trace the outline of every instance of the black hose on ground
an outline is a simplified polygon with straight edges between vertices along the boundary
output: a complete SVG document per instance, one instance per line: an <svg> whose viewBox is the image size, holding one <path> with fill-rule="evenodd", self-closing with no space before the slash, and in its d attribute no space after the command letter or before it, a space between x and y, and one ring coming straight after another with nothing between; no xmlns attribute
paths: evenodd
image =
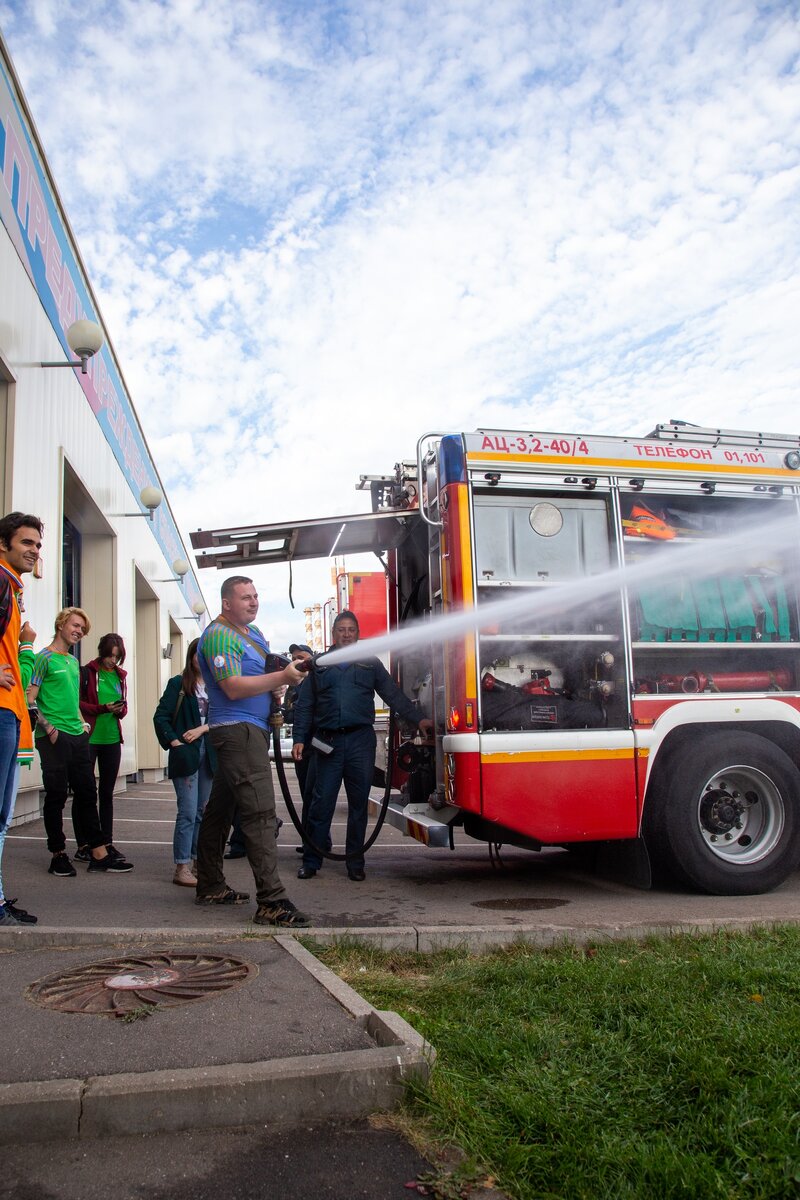
<svg viewBox="0 0 800 1200"><path fill-rule="evenodd" d="M346 862L348 855L322 849L314 843L300 819L291 796L283 762L280 743L280 726L274 725L273 730L274 759L281 791L293 824L304 843L311 847L315 854L333 861ZM394 761L394 752L393 745L395 724L394 715L390 710L388 733L388 744L384 794L375 827L363 847L364 855L372 847L379 835L387 814L389 802Z"/></svg>

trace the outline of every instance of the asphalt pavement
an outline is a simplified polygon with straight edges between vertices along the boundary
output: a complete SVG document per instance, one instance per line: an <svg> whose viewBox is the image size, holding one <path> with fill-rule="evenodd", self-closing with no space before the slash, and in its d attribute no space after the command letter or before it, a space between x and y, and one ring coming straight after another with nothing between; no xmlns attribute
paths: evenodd
<svg viewBox="0 0 800 1200"><path fill-rule="evenodd" d="M416 1194L405 1186L433 1169L398 1133L363 1122L304 1124L290 1130L273 1129L268 1124L227 1130L212 1129L157 1135L131 1135L40 1143L32 1155L29 1144L3 1147L3 1170L0 1174L0 1200L130 1200L389 1200L402 1200Z"/></svg>
<svg viewBox="0 0 800 1200"><path fill-rule="evenodd" d="M662 886L645 891L582 869L572 856L556 849L539 853L503 848L498 857L457 830L455 849L429 849L386 825L368 856L365 882L350 882L342 863L328 862L313 880L297 880L299 841L282 800L277 808L284 821L278 840L279 869L290 898L312 919L311 935L324 941L343 935L414 949L456 944L476 949L521 936L543 943L564 938L612 937L651 929L694 928L800 920L800 872L771 894L744 897L715 897ZM171 847L176 802L171 784L131 784L115 800L115 843L136 866L132 873L118 876L91 874L78 862L76 879L48 875L49 856L41 822L15 827L9 832L2 869L7 893L40 918L37 926L20 931L19 945L48 945L117 939L122 931L129 939L169 932L178 937L223 936L256 931L251 923L256 902L233 908L197 907L192 890L174 886ZM252 877L246 859L225 863L227 879L236 890L252 891ZM334 848L344 842L346 812L343 797L334 816Z"/></svg>

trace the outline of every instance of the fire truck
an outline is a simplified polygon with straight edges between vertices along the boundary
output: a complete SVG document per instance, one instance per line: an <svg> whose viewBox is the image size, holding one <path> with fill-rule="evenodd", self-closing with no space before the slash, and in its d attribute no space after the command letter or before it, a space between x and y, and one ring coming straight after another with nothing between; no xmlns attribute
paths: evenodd
<svg viewBox="0 0 800 1200"><path fill-rule="evenodd" d="M800 573L800 437L706 428L671 420L641 438L487 430L465 433L426 433L418 440L416 461L398 463L391 474L362 476L356 487L371 494L371 513L193 533L198 565L239 570L258 564L372 551L384 564L391 628L418 630L410 645L391 658L396 680L435 722L435 745L401 744L396 756L388 820L426 845L452 845L453 826L489 844L605 853L645 887L654 867L696 890L731 895L764 892L781 884L800 864ZM714 567L715 548L756 527L766 536L742 538L741 552ZM797 532L775 546L765 532L784 523ZM447 623L448 614L461 614L457 633Z"/></svg>

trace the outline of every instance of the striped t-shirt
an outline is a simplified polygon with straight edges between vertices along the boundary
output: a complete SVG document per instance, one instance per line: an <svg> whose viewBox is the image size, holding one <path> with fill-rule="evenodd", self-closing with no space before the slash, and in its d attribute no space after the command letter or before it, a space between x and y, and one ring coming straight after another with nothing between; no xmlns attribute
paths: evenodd
<svg viewBox="0 0 800 1200"><path fill-rule="evenodd" d="M269 651L269 645L255 625L248 626L248 636L264 650L260 655L253 646L232 627L215 620L206 629L201 637L197 652L198 660L208 694L209 706L208 721L209 727L246 722L267 730L272 704L271 692L233 700L229 699L219 685L220 681L239 675L244 676L262 675L265 670L265 658Z"/></svg>
<svg viewBox="0 0 800 1200"><path fill-rule="evenodd" d="M79 709L79 684L80 670L77 658L70 654L58 652L46 647L35 656L31 685L38 687L37 704L42 716L57 729L67 734L78 735L85 733L84 720ZM37 725L36 739L46 736L42 727Z"/></svg>

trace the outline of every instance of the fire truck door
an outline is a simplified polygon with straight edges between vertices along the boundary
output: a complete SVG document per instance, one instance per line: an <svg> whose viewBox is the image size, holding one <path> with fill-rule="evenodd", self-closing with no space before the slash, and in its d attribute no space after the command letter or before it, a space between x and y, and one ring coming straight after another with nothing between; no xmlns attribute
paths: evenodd
<svg viewBox="0 0 800 1200"><path fill-rule="evenodd" d="M360 553L379 553L400 546L420 519L417 510L397 510L374 513L364 513L320 519L213 530L199 530L190 534L193 548L201 551L196 557L198 567L215 567L219 569L244 568L258 564L321 558Z"/></svg>

